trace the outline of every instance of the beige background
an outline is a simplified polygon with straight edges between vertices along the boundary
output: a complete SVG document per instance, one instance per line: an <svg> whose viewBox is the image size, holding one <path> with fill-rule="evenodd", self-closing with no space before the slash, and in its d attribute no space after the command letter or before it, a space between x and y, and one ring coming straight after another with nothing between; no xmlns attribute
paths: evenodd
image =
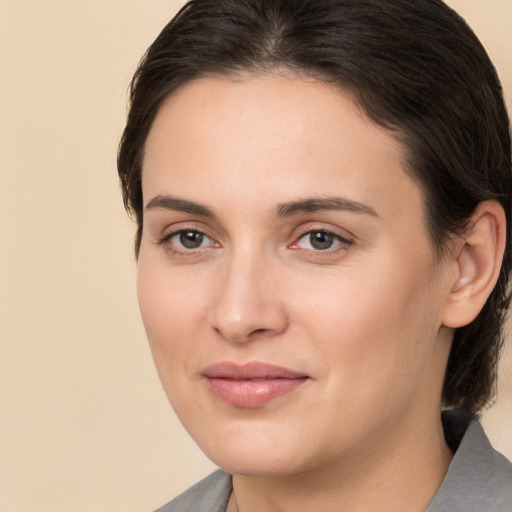
<svg viewBox="0 0 512 512"><path fill-rule="evenodd" d="M116 146L123 126L127 85L139 57L182 1L115 1L0 0L0 487L0 512L134 512L151 510L213 468L182 430L168 405L156 377L137 310L132 252L132 227L122 208L115 168ZM471 23L495 60L508 94L512 99L512 0L455 0L451 2ZM486 427L496 445L512 458L512 357L509 351L502 371L499 403L486 415Z"/></svg>

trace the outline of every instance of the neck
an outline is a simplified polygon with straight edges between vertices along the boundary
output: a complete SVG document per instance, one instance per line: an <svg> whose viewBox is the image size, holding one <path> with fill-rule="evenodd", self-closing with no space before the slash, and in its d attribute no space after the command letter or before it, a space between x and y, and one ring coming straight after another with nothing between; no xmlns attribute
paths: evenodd
<svg viewBox="0 0 512 512"><path fill-rule="evenodd" d="M425 425L421 432L412 432L406 428L398 428L395 424L390 432L382 432L378 438L367 443L364 453L358 452L357 456L348 455L329 464L293 475L251 476L233 475L234 492L228 508L228 512L252 512L263 510L270 512L308 512L312 510L337 511L342 507L345 512L382 512L404 510L409 512L424 511L435 495L448 469L452 455L445 442L440 417L431 425Z"/></svg>

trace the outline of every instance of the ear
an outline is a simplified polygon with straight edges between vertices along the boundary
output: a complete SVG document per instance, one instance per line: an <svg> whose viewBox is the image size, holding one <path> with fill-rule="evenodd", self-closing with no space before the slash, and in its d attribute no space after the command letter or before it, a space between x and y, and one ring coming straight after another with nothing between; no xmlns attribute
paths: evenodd
<svg viewBox="0 0 512 512"><path fill-rule="evenodd" d="M475 319L483 307L494 287L499 276L506 240L506 221L503 209L497 201L488 200L479 204L472 215L465 231L455 243L453 256L455 267L448 299L443 312L443 325L447 327L456 328L467 325Z"/></svg>

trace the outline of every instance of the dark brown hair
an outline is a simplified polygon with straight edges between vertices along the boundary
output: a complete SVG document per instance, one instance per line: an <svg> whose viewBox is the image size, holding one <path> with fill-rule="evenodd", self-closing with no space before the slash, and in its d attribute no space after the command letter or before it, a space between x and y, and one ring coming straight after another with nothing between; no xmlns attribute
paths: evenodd
<svg viewBox="0 0 512 512"><path fill-rule="evenodd" d="M461 17L439 0L192 0L170 21L145 54L132 80L128 121L119 147L118 166L125 205L137 220L136 255L140 247L143 215L141 176L145 142L157 111L163 100L187 82L206 75L232 75L265 72L286 68L300 75L313 76L349 91L370 118L387 129L404 144L408 155L408 171L425 192L427 222L435 253L440 255L450 235L461 233L478 203L490 199L499 201L505 210L507 222L507 244L498 283L478 317L468 326L457 329L447 368L443 392L444 404L478 411L493 397L498 361L503 342L503 325L510 298L507 287L511 263L511 150L510 127L501 87L495 69L480 42Z"/></svg>

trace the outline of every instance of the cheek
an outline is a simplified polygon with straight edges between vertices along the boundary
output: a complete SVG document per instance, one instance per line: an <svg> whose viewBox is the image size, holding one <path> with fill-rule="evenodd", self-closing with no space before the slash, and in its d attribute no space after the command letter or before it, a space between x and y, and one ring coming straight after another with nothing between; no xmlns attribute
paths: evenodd
<svg viewBox="0 0 512 512"><path fill-rule="evenodd" d="M204 297L206 290L199 291L190 279L184 279L179 276L173 276L169 269L153 265L147 265L143 258L140 257L137 278L137 288L139 304L143 321L156 369L165 392L170 403L182 421L192 415L192 419L200 407L191 405L197 401L197 394L191 380L193 374L191 361L201 352L200 341L205 336L201 334L201 325L205 325L199 319L204 316L205 307L200 303L200 297Z"/></svg>
<svg viewBox="0 0 512 512"><path fill-rule="evenodd" d="M401 265L383 265L382 272L359 272L324 288L323 292L311 293L307 305L303 303L300 309L307 312L305 323L312 331L309 336L318 343L317 350L329 372L328 379L333 389L343 389L354 395L361 403L380 402L385 394L404 395L411 394L420 384L431 357L436 338L438 309L432 296L430 279L431 271L427 265L418 266L413 263Z"/></svg>
<svg viewBox="0 0 512 512"><path fill-rule="evenodd" d="M177 276L167 270L147 264L142 257L139 261L137 280L137 289L139 304L143 321L155 363L165 387L165 381L182 372L186 367L188 358L193 352L200 338L198 330L201 323L200 318L205 317L204 290L199 290L190 279Z"/></svg>

